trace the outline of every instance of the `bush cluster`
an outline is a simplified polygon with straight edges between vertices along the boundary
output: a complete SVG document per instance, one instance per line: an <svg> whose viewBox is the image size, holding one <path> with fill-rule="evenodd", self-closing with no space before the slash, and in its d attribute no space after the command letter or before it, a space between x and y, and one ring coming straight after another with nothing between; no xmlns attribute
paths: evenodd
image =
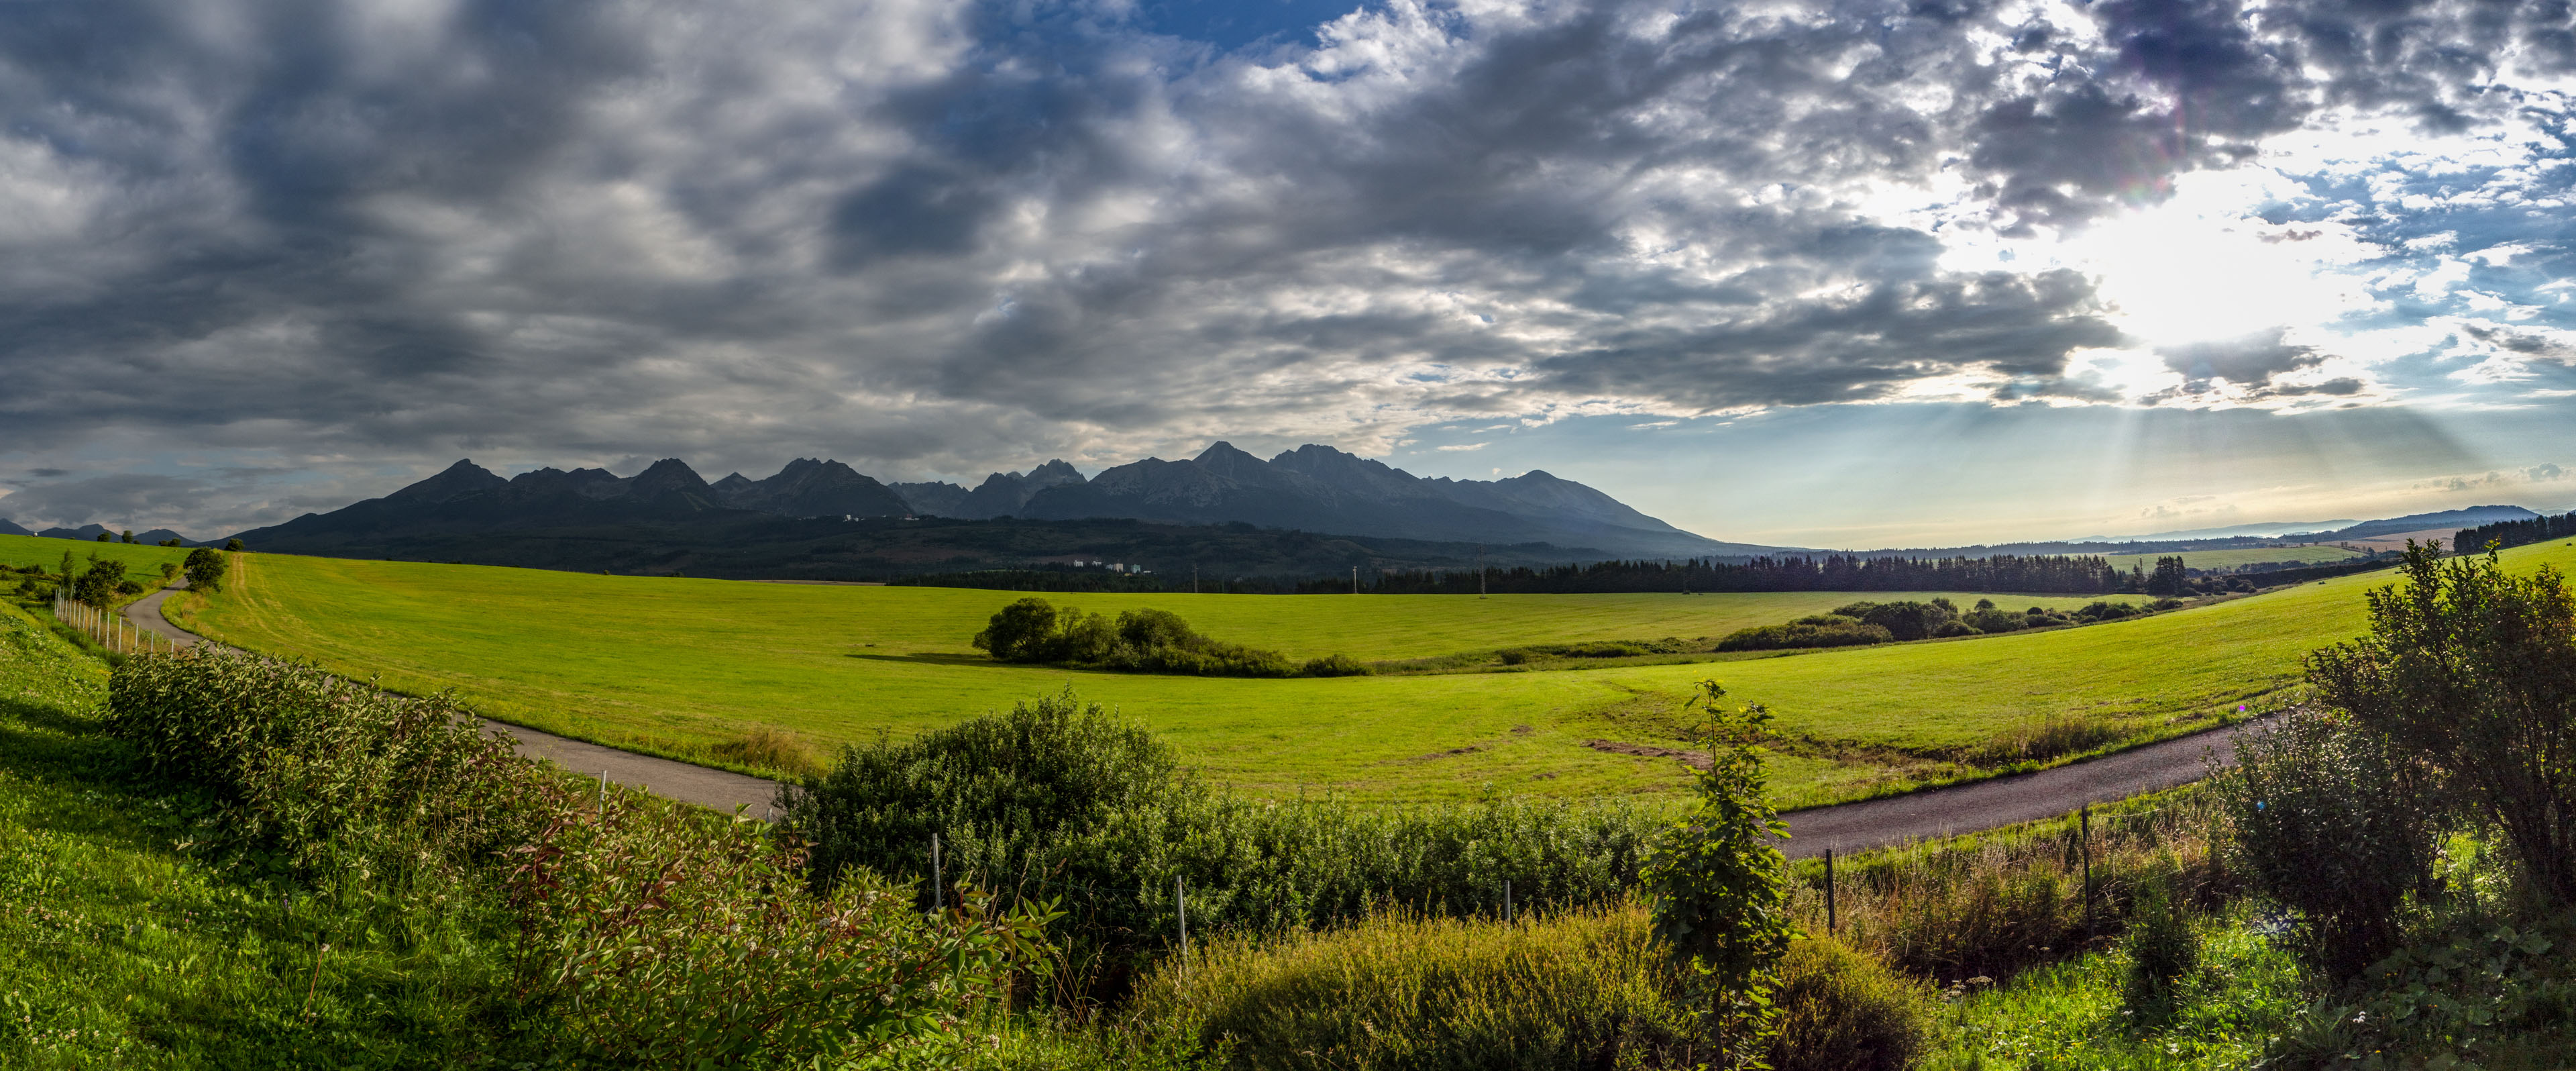
<svg viewBox="0 0 2576 1071"><path fill-rule="evenodd" d="M1222 792L1182 767L1167 743L1067 691L903 741L846 748L833 772L787 792L785 825L814 846L813 881L822 889L864 869L904 882L931 878L931 838L940 838L942 877L952 884L997 890L1009 901L1057 901L1066 915L1057 925L1086 974L1114 992L1134 966L1177 940L1179 882L1193 933L1270 932L1351 921L1391 902L1442 916L1499 915L1507 879L1516 903L1531 908L1612 902L1632 888L1657 822L1649 811L1621 804L1567 805L1508 799L1415 808L1364 807L1328 797L1263 803ZM923 888L922 905L942 894Z"/></svg>
<svg viewBox="0 0 2576 1071"><path fill-rule="evenodd" d="M408 699L298 665L206 648L129 658L110 679L110 731L134 744L152 772L214 790L238 848L271 852L313 884L399 900L411 911L451 911L464 904L498 904L515 932L507 941L523 1022L582 1063L603 1066L842 1066L872 1058L944 1065L982 1014L1007 998L1011 975L1029 966L1047 918L1040 908L1002 917L972 898L936 919L913 912L909 898L867 877L845 882L827 896L807 892L800 846L753 824L626 792L597 791L548 776L446 698Z"/></svg>
<svg viewBox="0 0 2576 1071"><path fill-rule="evenodd" d="M1015 601L992 616L986 628L972 637L972 645L1002 662L1060 664L1092 669L1208 676L1280 677L1365 675L1367 666L1338 653L1297 665L1277 652L1223 642L1196 633L1177 613L1149 608L1121 612L1115 620L1072 608L1059 609L1043 599L1032 597Z"/></svg>
<svg viewBox="0 0 2576 1071"><path fill-rule="evenodd" d="M2034 628L2090 624L2133 616L2147 611L2128 602L2096 601L2071 612L2033 606L2019 613L2000 610L1991 599L1980 599L1973 609L1963 614L1946 596L1927 601L1855 602L1821 615L1810 615L1785 624L1750 627L1728 635L1715 646L1719 652L1832 647L2009 632ZM2156 610L2180 604L2164 600L2155 606Z"/></svg>
<svg viewBox="0 0 2576 1071"><path fill-rule="evenodd" d="M2290 714L2271 733L2239 737L2237 769L2218 782L2230 813L2235 853L2258 892L2296 912L2310 962L2334 978L2354 978L2405 942L2409 923L2443 896L2435 861L2450 833L2483 829L2496 837L2511 860L2514 881L2530 903L2545 911L2576 910L2576 602L2554 569L2519 578L2506 574L2494 554L2444 562L2437 544L2409 546L2401 567L2405 583L2369 592L2371 635L2312 653L2307 666L2318 708Z"/></svg>

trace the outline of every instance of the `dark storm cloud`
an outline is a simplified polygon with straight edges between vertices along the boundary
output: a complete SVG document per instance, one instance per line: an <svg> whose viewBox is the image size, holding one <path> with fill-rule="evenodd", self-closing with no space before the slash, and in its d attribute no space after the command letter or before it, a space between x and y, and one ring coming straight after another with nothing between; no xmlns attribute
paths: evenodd
<svg viewBox="0 0 2576 1071"><path fill-rule="evenodd" d="M2081 276L1943 269L1944 236L1885 210L1969 191L1942 226L2024 235L2159 198L2184 171L2231 165L2328 106L2388 109L2426 131L2468 129L2518 106L2500 78L2568 67L2566 12L2532 5L2109 3L2078 11L1996 3L1839 3L1790 10L1579 2L1512 9L1395 4L1237 53L1152 32L1114 5L667 2L112 0L0 5L0 418L31 441L272 452L283 466L355 482L464 453L558 463L683 453L718 471L824 452L894 475L977 471L1031 454L1123 451L1214 435L1378 439L1453 413L1541 413L1584 404L1688 412L1895 398L1920 389L2091 398L2099 391L2058 381L2072 351L2121 342ZM2261 383L2299 359L2259 347L2190 356L2218 379ZM69 482L19 492L127 509Z"/></svg>

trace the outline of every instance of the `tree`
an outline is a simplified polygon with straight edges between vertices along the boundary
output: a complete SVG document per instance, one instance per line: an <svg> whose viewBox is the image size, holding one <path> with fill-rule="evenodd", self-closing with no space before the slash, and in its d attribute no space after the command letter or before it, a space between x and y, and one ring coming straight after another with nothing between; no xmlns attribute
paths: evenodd
<svg viewBox="0 0 2576 1071"><path fill-rule="evenodd" d="M2182 556L2159 556L2154 573L2145 580L2145 594L2176 598L2187 591L2188 575Z"/></svg>
<svg viewBox="0 0 2576 1071"><path fill-rule="evenodd" d="M125 579L126 566L124 562L111 560L94 561L73 583L73 597L82 603L99 608L107 608L119 592L119 586Z"/></svg>
<svg viewBox="0 0 2576 1071"><path fill-rule="evenodd" d="M63 554L59 571L59 583L67 592L73 583L76 577L75 571L76 567L74 556L70 551L66 550Z"/></svg>
<svg viewBox="0 0 2576 1071"><path fill-rule="evenodd" d="M2439 543L2409 543L2401 568L2406 583L2368 593L2372 635L2312 653L2307 674L2324 704L2348 714L2354 726L2421 760L2438 773L2439 800L2463 806L2500 829L2529 889L2561 905L2576 904L2576 606L2560 574L2547 566L2522 579L2506 574L2494 553L2444 562Z"/></svg>
<svg viewBox="0 0 2576 1071"><path fill-rule="evenodd" d="M192 550L185 560L184 568L191 588L208 591L220 590L221 582L226 572L228 562L224 554L207 547L200 547Z"/></svg>
<svg viewBox="0 0 2576 1071"><path fill-rule="evenodd" d="M1668 827L1640 879L1654 897L1653 924L1655 936L1684 961L1700 987L1721 1067L1759 1067L1777 1020L1771 1000L1778 965L1795 930L1788 917L1785 860L1772 841L1788 832L1765 793L1764 748L1771 714L1759 704L1728 711L1718 703L1727 693L1715 680L1708 680L1691 704L1708 715L1699 730L1710 764L1695 777L1696 798L1690 812Z"/></svg>
<svg viewBox="0 0 2576 1071"><path fill-rule="evenodd" d="M96 537L95 541L104 543L113 541L113 534L102 530Z"/></svg>
<svg viewBox="0 0 2576 1071"><path fill-rule="evenodd" d="M972 647L988 652L996 661L1011 662L1044 661L1049 653L1050 642L1056 630L1057 612L1047 600L1032 597L1018 600L1006 606L989 619L987 628L977 633L971 640Z"/></svg>
<svg viewBox="0 0 2576 1071"><path fill-rule="evenodd" d="M229 552L240 552L246 549L242 541L238 538L233 538L228 540L224 549Z"/></svg>
<svg viewBox="0 0 2576 1071"><path fill-rule="evenodd" d="M132 530L122 530L120 534L120 542L127 544L133 544L136 542Z"/></svg>

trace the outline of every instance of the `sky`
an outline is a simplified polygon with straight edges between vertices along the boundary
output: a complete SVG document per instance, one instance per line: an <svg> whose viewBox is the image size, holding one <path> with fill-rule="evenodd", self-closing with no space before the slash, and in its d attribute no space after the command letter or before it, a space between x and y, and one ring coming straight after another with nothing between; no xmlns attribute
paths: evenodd
<svg viewBox="0 0 2576 1071"><path fill-rule="evenodd" d="M2576 27L2565 5L2455 2L1885 3L733 0L5 1L0 28L0 517L220 535L382 494L466 456L500 472L684 458L709 477L831 456L885 480L961 480L1061 456L1087 471L1227 441L1260 454L1319 441L1430 476L1493 478L1541 468L1718 539L1815 546L1908 546L2382 515L2491 503L2576 508L2576 245L2569 204Z"/></svg>

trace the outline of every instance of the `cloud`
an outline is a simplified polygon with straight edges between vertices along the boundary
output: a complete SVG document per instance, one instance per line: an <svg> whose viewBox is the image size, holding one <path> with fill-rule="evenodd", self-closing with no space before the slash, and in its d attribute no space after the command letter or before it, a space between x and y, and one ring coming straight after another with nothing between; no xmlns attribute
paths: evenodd
<svg viewBox="0 0 2576 1071"><path fill-rule="evenodd" d="M2523 475L2526 480L2537 483L2567 479L2576 474L2554 463L2545 463L2523 470Z"/></svg>
<svg viewBox="0 0 2576 1071"><path fill-rule="evenodd" d="M464 0L381 8L206 0L183 5L0 4L0 415L60 478L86 444L277 463L306 481L226 492L243 518L475 453L533 465L686 455L718 471L828 453L889 477L974 474L1034 455L1103 463L1215 439L1383 448L1424 424L1614 413L1662 416L1933 398L2087 405L2140 400L2068 379L2070 353L2145 344L2191 382L2246 388L2232 398L2375 400L2370 383L2283 339L2157 347L2122 337L2086 273L2048 264L1956 265L1959 247L2065 233L2169 195L2184 176L2252 166L2275 141L2361 116L2413 136L2462 136L2515 120L2516 85L2570 68L2563 16L2440 5L1850 2L1764 7L1607 2L1437 5L1399 0L1231 51L1105 2L1038 7L845 0L533 5ZM2473 221L2442 221L2465 277L2407 297L2569 272L2563 242L2525 233L2513 256L2466 260L2497 241ZM2290 199L2266 211L2295 222L2344 210ZM2440 257L2393 231L2368 233L2396 256ZM172 488L133 508L215 509ZM2337 219L2398 219L2368 204Z"/></svg>
<svg viewBox="0 0 2576 1071"><path fill-rule="evenodd" d="M1439 452L1464 452L1482 449L1491 444L1488 442L1476 442L1478 443L1445 445L1433 448Z"/></svg>

